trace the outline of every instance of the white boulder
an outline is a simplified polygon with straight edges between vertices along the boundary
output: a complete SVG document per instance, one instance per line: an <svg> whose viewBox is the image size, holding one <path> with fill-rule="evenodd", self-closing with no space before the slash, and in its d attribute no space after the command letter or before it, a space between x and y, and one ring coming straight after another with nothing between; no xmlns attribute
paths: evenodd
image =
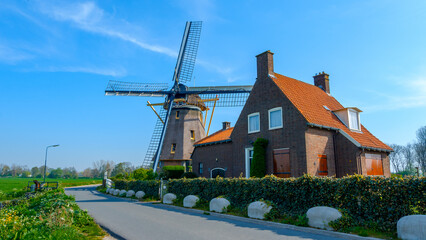
<svg viewBox="0 0 426 240"><path fill-rule="evenodd" d="M110 189L111 188L107 188L106 191L107 195L109 193Z"/></svg>
<svg viewBox="0 0 426 240"><path fill-rule="evenodd" d="M113 192L114 197L115 196L119 195L120 191L119 189L115 189Z"/></svg>
<svg viewBox="0 0 426 240"><path fill-rule="evenodd" d="M211 200L209 206L210 211L211 211L220 212L218 213L226 212L227 207L231 204L230 203L227 199L223 198L215 198Z"/></svg>
<svg viewBox="0 0 426 240"><path fill-rule="evenodd" d="M119 196L125 195L123 196L125 196L127 192L126 190L122 190L119 192Z"/></svg>
<svg viewBox="0 0 426 240"><path fill-rule="evenodd" d="M176 198L176 195L172 193L168 193L164 195L163 198L163 203L166 204L173 204L173 202Z"/></svg>
<svg viewBox="0 0 426 240"><path fill-rule="evenodd" d="M404 240L421 240L426 239L426 215L408 215L410 216L405 216L400 219L397 223L397 229L398 237Z"/></svg>
<svg viewBox="0 0 426 240"><path fill-rule="evenodd" d="M190 208L194 207L199 200L199 198L197 196L193 195L190 195L186 196L183 200L183 206L186 207Z"/></svg>
<svg viewBox="0 0 426 240"><path fill-rule="evenodd" d="M273 207L269 206L264 202L260 201L256 201L249 204L248 209L248 215L250 218L263 219L265 218L265 214L269 213L272 208Z"/></svg>
<svg viewBox="0 0 426 240"><path fill-rule="evenodd" d="M343 216L342 215L337 209L332 208L323 206L318 206L320 207L315 207L311 208L307 211L308 225L312 227L320 228L323 229L332 230L334 229L327 224L330 222L338 219Z"/></svg>
<svg viewBox="0 0 426 240"><path fill-rule="evenodd" d="M133 190L129 190L128 192L127 190L126 197L131 197L135 195L135 192Z"/></svg>
<svg viewBox="0 0 426 240"><path fill-rule="evenodd" d="M146 194L142 191L138 191L137 193L136 191L135 197L139 199L142 199L145 195Z"/></svg>

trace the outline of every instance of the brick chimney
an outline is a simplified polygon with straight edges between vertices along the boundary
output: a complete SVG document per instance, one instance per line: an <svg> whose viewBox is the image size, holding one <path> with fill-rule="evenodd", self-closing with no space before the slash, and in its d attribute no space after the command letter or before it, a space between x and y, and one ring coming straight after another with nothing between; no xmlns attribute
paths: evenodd
<svg viewBox="0 0 426 240"><path fill-rule="evenodd" d="M273 74L274 70L273 59L273 54L275 54L268 50L256 56L257 60L257 78L268 77L268 74Z"/></svg>
<svg viewBox="0 0 426 240"><path fill-rule="evenodd" d="M229 122L222 122L223 126L222 130L226 130L226 129L230 128L230 124L232 123Z"/></svg>
<svg viewBox="0 0 426 240"><path fill-rule="evenodd" d="M318 74L317 73L314 77L313 75L314 81L314 85L320 88L327 93L330 94L329 78L329 74L323 72Z"/></svg>

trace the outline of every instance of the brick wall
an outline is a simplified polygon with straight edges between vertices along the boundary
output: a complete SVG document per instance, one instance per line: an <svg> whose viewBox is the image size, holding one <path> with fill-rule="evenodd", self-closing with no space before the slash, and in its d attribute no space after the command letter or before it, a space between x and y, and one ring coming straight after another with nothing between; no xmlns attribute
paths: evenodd
<svg viewBox="0 0 426 240"><path fill-rule="evenodd" d="M265 76L257 80L249 97L238 119L231 135L233 156L233 176L240 176L241 173L246 177L245 168L245 148L252 147L252 143L258 138L264 138L269 140L266 157L266 164L267 174L273 174L273 160L272 149L290 148L290 156L292 176L300 176L307 172L306 160L305 141L306 120L302 116L270 78ZM283 121L283 128L273 130L269 130L268 110L277 107L282 107ZM260 132L248 134L248 115L259 111L260 117Z"/></svg>
<svg viewBox="0 0 426 240"><path fill-rule="evenodd" d="M210 178L210 171L215 168L222 168L226 169L225 173L225 177L236 177L232 173L232 167L233 169L232 161L233 157L232 156L232 142L227 142L229 143L224 143L205 146L197 147L194 151L192 155L192 166L193 172L202 177ZM199 172L199 163L203 163L203 172L201 175Z"/></svg>
<svg viewBox="0 0 426 240"><path fill-rule="evenodd" d="M305 133L306 143L306 151L307 171L309 175L319 176L318 172L319 168L319 162L318 155L327 155L327 160L328 176L335 176L336 174L335 158L334 153L334 147L333 136L334 132L329 130L313 128L309 128Z"/></svg>
<svg viewBox="0 0 426 240"><path fill-rule="evenodd" d="M361 159L360 157L361 153L359 148L350 141L344 136L339 133L335 136L336 149L335 153L336 159L336 177L343 177L347 175L362 174L360 166L361 166Z"/></svg>

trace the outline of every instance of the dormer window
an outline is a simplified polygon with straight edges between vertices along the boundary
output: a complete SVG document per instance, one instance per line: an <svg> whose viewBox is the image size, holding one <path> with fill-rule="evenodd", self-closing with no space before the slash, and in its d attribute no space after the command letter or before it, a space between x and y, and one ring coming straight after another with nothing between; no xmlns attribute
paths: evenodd
<svg viewBox="0 0 426 240"><path fill-rule="evenodd" d="M355 107L348 107L350 108L345 108L333 111L334 114L338 117L340 121L346 125L350 130L355 131L361 131L360 117L358 113L362 112L361 110Z"/></svg>
<svg viewBox="0 0 426 240"><path fill-rule="evenodd" d="M349 109L348 114L349 112L349 127L352 131L353 130L361 131L359 121L359 112L355 111L356 110Z"/></svg>

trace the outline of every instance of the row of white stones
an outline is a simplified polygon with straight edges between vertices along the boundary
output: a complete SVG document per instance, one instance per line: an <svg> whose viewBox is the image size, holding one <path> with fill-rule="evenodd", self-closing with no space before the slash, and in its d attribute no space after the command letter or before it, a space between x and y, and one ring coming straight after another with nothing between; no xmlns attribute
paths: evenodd
<svg viewBox="0 0 426 240"><path fill-rule="evenodd" d="M127 190L122 190L111 188L107 188L106 193L109 194L116 196L124 196L129 198L134 196L139 199L142 199L145 195L146 194L142 191L137 191L135 194L135 191L131 190L125 191Z"/></svg>
<svg viewBox="0 0 426 240"><path fill-rule="evenodd" d="M426 215L410 215L402 218L398 221L397 226L398 237L402 239L426 239ZM342 217L342 214L336 209L324 206L317 206L309 209L306 214L308 219L308 224L309 226L322 229L333 230L333 228L329 226L329 223ZM262 201L257 201L249 204L248 209L248 216L251 218L260 219L264 219L266 214L271 211L273 207ZM218 197L220 198L215 198L210 201L209 206L210 211L220 213L225 212L230 205L230 203L226 198ZM188 195L183 200L183 206L186 207L191 208L195 206L200 199L194 195ZM173 204L176 198L176 195L172 193L166 193L163 198L163 204Z"/></svg>

